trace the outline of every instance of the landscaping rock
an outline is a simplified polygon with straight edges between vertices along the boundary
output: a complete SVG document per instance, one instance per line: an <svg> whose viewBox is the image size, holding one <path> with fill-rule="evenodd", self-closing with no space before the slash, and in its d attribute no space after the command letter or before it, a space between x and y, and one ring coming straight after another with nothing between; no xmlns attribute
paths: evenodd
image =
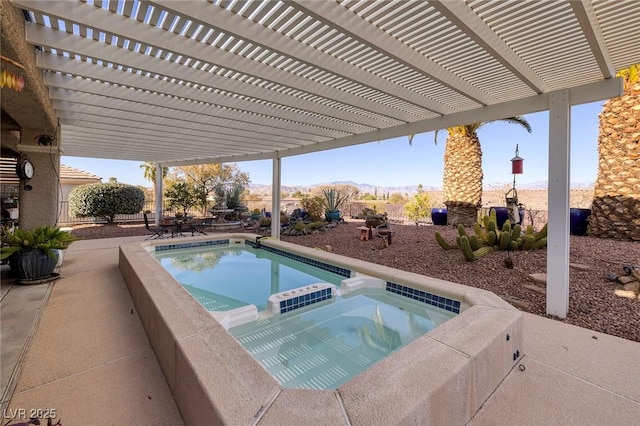
<svg viewBox="0 0 640 426"><path fill-rule="evenodd" d="M532 273L534 274L529 274L529 277L533 280L537 282L544 283L546 284L547 280L546 275L548 274L544 273Z"/></svg>
<svg viewBox="0 0 640 426"><path fill-rule="evenodd" d="M632 291L636 293L636 294L640 292L640 282L636 281L625 284L623 287L623 290L628 291Z"/></svg>
<svg viewBox="0 0 640 426"><path fill-rule="evenodd" d="M538 286L532 285L523 285L523 287L529 290L542 294L546 295L546 289Z"/></svg>
<svg viewBox="0 0 640 426"><path fill-rule="evenodd" d="M619 278L618 276L618 281L623 284L625 284L636 281L634 277L630 276L620 276Z"/></svg>
<svg viewBox="0 0 640 426"><path fill-rule="evenodd" d="M586 271L591 269L590 266L584 264L574 263L570 263L569 265L572 269L582 271Z"/></svg>
<svg viewBox="0 0 640 426"><path fill-rule="evenodd" d="M615 289L617 290L614 290L614 294L620 297L631 299L637 299L636 293L633 291L628 291L619 289Z"/></svg>

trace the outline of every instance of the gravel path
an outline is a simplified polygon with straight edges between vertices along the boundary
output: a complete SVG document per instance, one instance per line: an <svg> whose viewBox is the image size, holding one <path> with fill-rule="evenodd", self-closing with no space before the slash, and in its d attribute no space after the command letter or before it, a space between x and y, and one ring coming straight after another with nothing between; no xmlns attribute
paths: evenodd
<svg viewBox="0 0 640 426"><path fill-rule="evenodd" d="M512 253L514 268L509 270L504 266L505 252L494 252L475 262L466 262L459 250L442 250L435 241L435 232L439 230L448 241L454 241L457 231L446 227L432 226L393 225L394 233L391 246L385 248L382 239L375 237L369 241L360 241L358 228L364 221L352 220L327 231L304 236L283 236L282 240L310 247L331 248L334 253L492 291L524 311L546 316L545 295L523 287L528 284L543 289L544 285L533 281L528 274L546 272L546 249ZM622 265L640 265L640 242L623 242L586 237L571 236L570 262L587 265L587 270L570 269L570 304L568 317L562 321L601 332L640 342L640 299L633 300L615 296L614 289L622 288L620 284L607 281L604 277L607 272L621 273ZM149 234L141 224L97 225L77 225L72 232L76 236L86 239Z"/></svg>

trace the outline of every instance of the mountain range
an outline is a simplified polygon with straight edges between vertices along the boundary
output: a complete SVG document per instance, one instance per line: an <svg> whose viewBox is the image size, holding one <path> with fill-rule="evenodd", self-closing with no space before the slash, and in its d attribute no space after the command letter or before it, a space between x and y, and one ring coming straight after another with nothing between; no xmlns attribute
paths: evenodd
<svg viewBox="0 0 640 426"><path fill-rule="evenodd" d="M335 181L308 185L282 185L281 191L291 194L297 192L306 193L319 186L338 185L348 185L357 187L361 194L367 193L372 194L387 194L399 193L403 195L414 195L418 190L418 185L400 186L379 186L366 183L360 183L352 181ZM541 180L536 182L524 183L516 183L516 189L542 190L546 190L548 186L548 180ZM260 195L271 195L271 185L261 184L249 184L248 188L253 194ZM491 183L483 185L485 190L490 190L503 189L511 186L511 183ZM585 189L593 186L593 182L572 182L571 187L574 189ZM428 191L439 191L443 188L432 186L422 186L423 190Z"/></svg>

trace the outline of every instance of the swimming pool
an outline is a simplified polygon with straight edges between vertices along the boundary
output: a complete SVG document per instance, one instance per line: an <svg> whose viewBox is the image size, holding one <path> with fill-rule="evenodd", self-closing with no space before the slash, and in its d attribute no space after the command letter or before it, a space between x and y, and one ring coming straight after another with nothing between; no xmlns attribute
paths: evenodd
<svg viewBox="0 0 640 426"><path fill-rule="evenodd" d="M225 311L249 305L255 305L258 311L265 311L270 295L322 282L330 283L339 286L344 276L324 269L245 244L232 246L222 244L217 246L189 246L185 248L176 247L170 250L153 251L154 256L167 271L210 311Z"/></svg>
<svg viewBox="0 0 640 426"><path fill-rule="evenodd" d="M191 242L185 246L177 245L153 251L153 255L168 272L197 300L210 312L240 312L244 315L228 318L222 322L251 355L286 388L315 389L334 389L385 357L456 315L451 301L449 311L385 289L385 281L372 279L362 289L348 290L352 271L302 257L245 244L231 245L224 239L226 244L195 246ZM281 301L284 306L281 310L279 304L269 309L270 303ZM320 294L319 298L311 299L313 293Z"/></svg>
<svg viewBox="0 0 640 426"><path fill-rule="evenodd" d="M120 245L120 270L155 354L186 423L255 424L396 424L400 422L419 424L466 424L523 356L522 313L490 292L275 240L260 243L269 248L349 270L353 276L347 279L347 293L355 297L368 290L362 276L376 277L386 283L383 290L451 309L450 301L459 301L459 314L385 357L335 389L289 389L276 380L230 333L234 327L224 326L216 316L221 312L207 312L149 253L157 247L168 245L162 240ZM255 242L259 235L238 233L186 238L180 240L216 244L222 239L243 244ZM282 313L279 318L284 319L296 312ZM377 323L370 317L370 330ZM313 310L307 305L300 313Z"/></svg>

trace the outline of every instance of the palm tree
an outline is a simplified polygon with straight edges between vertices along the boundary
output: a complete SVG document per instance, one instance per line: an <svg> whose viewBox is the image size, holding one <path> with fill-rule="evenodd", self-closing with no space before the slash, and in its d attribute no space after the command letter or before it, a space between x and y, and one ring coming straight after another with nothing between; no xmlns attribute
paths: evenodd
<svg viewBox="0 0 640 426"><path fill-rule="evenodd" d="M143 176L146 180L150 181L153 185L155 195L156 183L156 168L155 163L151 162L145 162L139 166L143 171ZM167 168L162 168L163 180L167 174Z"/></svg>
<svg viewBox="0 0 640 426"><path fill-rule="evenodd" d="M531 134L531 126L525 118L520 116L515 116L502 119L447 128L448 135L445 146L443 187L444 203L447 208L447 219L448 225L459 225L470 226L477 222L477 212L482 202L482 183L483 179L482 162L482 151L477 132L481 127L496 121L501 121L522 126ZM435 140L437 144L438 132L435 132Z"/></svg>
<svg viewBox="0 0 640 426"><path fill-rule="evenodd" d="M608 100L599 115L599 127L598 144L599 162L589 223L588 234L597 237L640 241L640 63L618 72L617 76L624 78L624 91L622 96Z"/></svg>

